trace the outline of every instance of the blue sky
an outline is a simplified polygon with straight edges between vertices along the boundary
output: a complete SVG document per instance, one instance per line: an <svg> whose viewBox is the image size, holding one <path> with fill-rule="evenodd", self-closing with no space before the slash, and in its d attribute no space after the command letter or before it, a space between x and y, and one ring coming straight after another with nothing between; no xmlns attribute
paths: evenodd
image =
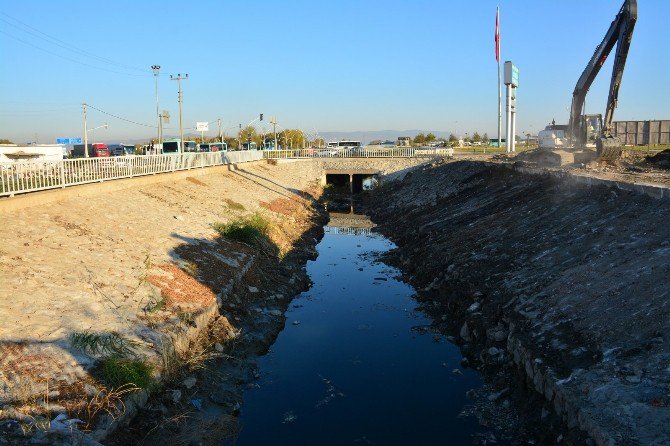
<svg viewBox="0 0 670 446"><path fill-rule="evenodd" d="M46 1L25 0L0 3L0 52L4 63L0 75L0 136L19 142L32 141L36 132L40 142L52 142L57 136L82 136L81 102L86 102L98 108L139 123L155 125L154 80L148 66L162 65L159 89L161 108L172 112L171 128L178 127L177 85L168 74L189 73L189 79L183 83L185 127L222 118L229 133L240 123L244 125L261 113L276 116L283 127L300 128L309 132L396 129L421 129L497 133L497 73L493 39L496 1L447 1L344 0L332 1L200 1L196 2L119 0L114 2ZM535 133L554 117L560 123L567 122L573 86L621 5L621 0L506 1L501 1L502 60L511 59L520 69L517 130ZM668 56L670 0L639 0L639 16L614 119L670 119L670 88L667 83L670 63ZM121 121L92 110L89 114L89 128L109 122L109 129L96 131L96 138L109 141L152 137L156 130ZM587 113L603 113L611 71L611 56L587 98Z"/></svg>

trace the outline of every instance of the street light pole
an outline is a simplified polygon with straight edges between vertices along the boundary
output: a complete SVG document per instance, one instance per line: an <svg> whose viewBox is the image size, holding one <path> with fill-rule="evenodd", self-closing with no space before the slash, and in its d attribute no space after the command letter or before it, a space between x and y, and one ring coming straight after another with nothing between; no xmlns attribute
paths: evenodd
<svg viewBox="0 0 670 446"><path fill-rule="evenodd" d="M182 110L183 98L181 88L181 80L185 80L189 78L187 73L183 78L179 72L176 77L172 75L170 76L171 80L176 80L178 83L178 91L179 113L180 135L180 139L181 153L185 152L184 151L184 147L183 126Z"/></svg>
<svg viewBox="0 0 670 446"><path fill-rule="evenodd" d="M83 113L84 141L84 150L85 158L89 158L88 149L88 144L87 129L86 108L86 103L82 104L83 109Z"/></svg>
<svg viewBox="0 0 670 446"><path fill-rule="evenodd" d="M106 123L102 125L88 130L88 131L92 132L92 135L93 143L95 143L95 130L102 128L108 129L108 124Z"/></svg>
<svg viewBox="0 0 670 446"><path fill-rule="evenodd" d="M161 140L161 117L159 109L158 81L160 66L158 65L151 65L155 79L155 85L156 107L156 111L158 123L157 128L157 144L160 144Z"/></svg>

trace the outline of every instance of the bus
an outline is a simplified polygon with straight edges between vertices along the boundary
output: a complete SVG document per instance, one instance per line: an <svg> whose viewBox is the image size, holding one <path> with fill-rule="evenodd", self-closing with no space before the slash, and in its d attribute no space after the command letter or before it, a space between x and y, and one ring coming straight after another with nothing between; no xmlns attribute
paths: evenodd
<svg viewBox="0 0 670 446"><path fill-rule="evenodd" d="M198 152L198 146L196 142L192 141L185 141L184 144L183 151L182 148L181 139L174 139L176 140L165 141L163 142L162 151L165 154L179 153L186 152Z"/></svg>
<svg viewBox="0 0 670 446"><path fill-rule="evenodd" d="M337 147L340 149L359 149L363 146L362 145L360 141L346 141L342 140L344 141L339 141Z"/></svg>

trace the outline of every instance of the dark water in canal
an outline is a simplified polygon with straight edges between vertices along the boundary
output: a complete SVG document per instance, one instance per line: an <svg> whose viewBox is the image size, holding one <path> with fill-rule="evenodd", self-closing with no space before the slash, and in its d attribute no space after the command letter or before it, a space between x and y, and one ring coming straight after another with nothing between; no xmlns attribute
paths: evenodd
<svg viewBox="0 0 670 446"><path fill-rule="evenodd" d="M393 244L380 235L361 230L327 227L325 236L317 247L320 256L306 266L313 282L312 288L295 299L288 310L286 326L269 353L259 360L261 377L256 388L246 391L240 417L241 431L237 445L387 445L472 444L472 435L483 430L474 417L458 417L468 402L465 391L482 385L478 373L459 366L461 357L457 348L441 336L421 329L431 322L421 313L416 311L413 287L395 279L399 272L375 260L376 255L392 248Z"/></svg>

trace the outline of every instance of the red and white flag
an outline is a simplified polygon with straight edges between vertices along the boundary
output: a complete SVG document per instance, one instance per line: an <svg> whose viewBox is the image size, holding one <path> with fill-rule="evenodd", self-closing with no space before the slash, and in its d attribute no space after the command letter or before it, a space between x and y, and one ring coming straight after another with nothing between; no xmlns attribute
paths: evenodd
<svg viewBox="0 0 670 446"><path fill-rule="evenodd" d="M500 55L500 40L499 19L499 9L497 6L496 13L495 38L495 51L496 61L498 61L499 63Z"/></svg>

